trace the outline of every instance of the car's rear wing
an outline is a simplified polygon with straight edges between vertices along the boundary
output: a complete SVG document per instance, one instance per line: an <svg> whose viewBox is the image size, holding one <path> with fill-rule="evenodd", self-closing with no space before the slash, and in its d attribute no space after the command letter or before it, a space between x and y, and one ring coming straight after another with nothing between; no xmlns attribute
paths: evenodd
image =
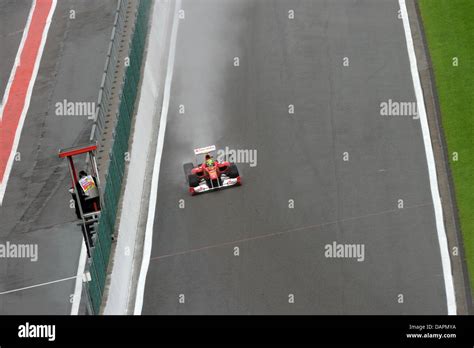
<svg viewBox="0 0 474 348"><path fill-rule="evenodd" d="M210 145L205 147L194 149L194 153L196 156L202 154L208 153L211 152L216 151L216 146L214 145Z"/></svg>

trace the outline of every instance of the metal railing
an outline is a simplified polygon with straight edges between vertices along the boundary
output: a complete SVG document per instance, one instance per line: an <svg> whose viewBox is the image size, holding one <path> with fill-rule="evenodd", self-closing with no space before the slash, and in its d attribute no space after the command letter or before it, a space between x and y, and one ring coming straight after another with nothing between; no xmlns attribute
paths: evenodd
<svg viewBox="0 0 474 348"><path fill-rule="evenodd" d="M106 115L111 112L111 95L115 77L116 77L116 71L119 47L120 45L119 41L122 37L126 12L129 0L117 0L117 7L113 27L107 52L106 60L103 73L97 102L95 115L90 138L91 141L98 141L104 128Z"/></svg>

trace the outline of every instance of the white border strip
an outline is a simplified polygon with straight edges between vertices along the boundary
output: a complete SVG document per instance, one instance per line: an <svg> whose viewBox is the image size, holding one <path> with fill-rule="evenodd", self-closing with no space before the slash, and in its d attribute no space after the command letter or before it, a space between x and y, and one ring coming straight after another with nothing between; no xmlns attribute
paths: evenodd
<svg viewBox="0 0 474 348"><path fill-rule="evenodd" d="M20 64L20 59L24 46L29 30L32 19L33 14L36 6L36 1L33 1L32 5L29 12L24 30L23 31L21 40L19 46L9 78L6 87L0 108L0 123L3 118L3 114L4 106L8 99L10 91L16 72L17 68Z"/></svg>
<svg viewBox="0 0 474 348"><path fill-rule="evenodd" d="M53 15L57 4L57 0L52 0L50 11L46 20L46 24L42 34L42 38L40 44L32 74L28 87L23 109L16 131L12 148L6 167L2 182L0 184L0 206L1 208L6 189L11 170L13 165L14 156L18 147L23 126L29 107L33 89L35 83L48 34ZM36 0L34 0L33 4L22 39L19 50L20 55L25 41L23 40L29 32L32 17L36 4ZM20 56L19 56L16 57L14 71L20 63ZM0 116L3 117L3 105ZM7 86L9 92L11 86ZM11 85L10 80L8 85Z"/></svg>
<svg viewBox="0 0 474 348"><path fill-rule="evenodd" d="M438 186L436 169L429 128L427 118L422 89L418 72L417 64L413 41L406 4L405 0L399 0L399 3L402 16L410 63L411 71L418 107L428 167L430 184L435 213L437 231L441 255L442 265L446 292L448 315L456 315L457 312L454 287L451 266L448 243L445 229L441 201Z"/></svg>
<svg viewBox="0 0 474 348"><path fill-rule="evenodd" d="M138 281L135 304L134 311L134 315L140 315L142 311L146 278L150 261L152 245L153 230L157 200L158 186L161 159L163 150L165 131L166 129L170 98L172 80L174 67L178 26L179 26L178 9L181 9L181 0L177 0L175 4L174 16L171 36L170 49L167 66L167 71L161 115L158 138L155 156L148 212L145 236L144 248L141 267Z"/></svg>
<svg viewBox="0 0 474 348"><path fill-rule="evenodd" d="M78 268L76 277L75 288L71 310L71 315L78 315L81 299L82 292L83 276L85 270L87 258L87 251L85 243L82 238L82 245L79 260Z"/></svg>

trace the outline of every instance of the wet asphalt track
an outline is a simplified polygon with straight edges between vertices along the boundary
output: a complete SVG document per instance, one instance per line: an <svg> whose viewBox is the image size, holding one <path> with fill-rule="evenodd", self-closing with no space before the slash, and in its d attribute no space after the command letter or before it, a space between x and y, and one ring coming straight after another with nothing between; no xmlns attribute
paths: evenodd
<svg viewBox="0 0 474 348"><path fill-rule="evenodd" d="M22 160L14 163L3 204L0 208L0 243L38 244L38 262L32 262L28 259L0 259L0 293L70 277L76 275L82 235L76 221L74 210L69 207L70 196L67 190L70 184L66 163L57 157L58 149L68 147L88 141L92 122L83 116L56 116L54 103L66 100L74 102L96 102L116 5L116 0L93 1L59 0L56 8L34 88L30 106L23 129L18 149ZM71 296L74 292L75 278L52 284L0 295L0 314L69 314L71 310ZM18 48L32 1L18 0L0 0L0 94L2 98ZM76 11L76 18L70 21L69 14L72 9Z"/></svg>
<svg viewBox="0 0 474 348"><path fill-rule="evenodd" d="M183 2L186 18L180 22L169 115L161 168L151 262L147 276L143 314L447 314L446 297L420 122L407 117L381 117L379 104L384 101L415 101L402 21L397 18L398 0L298 0L225 0L188 1ZM244 183L242 187L191 198L187 194L181 165L192 159L193 148L214 143L220 148L257 149L257 167L239 164ZM365 260L325 258L324 246L333 242L365 245ZM295 115L288 115L288 104L295 104ZM289 9L295 10L295 20L287 19ZM233 67L234 56L240 57L240 67ZM349 67L343 67L343 57L349 57ZM178 112L179 104L185 105L185 115ZM398 199L404 200L404 210L397 207ZM186 296L184 305L178 302L179 294ZM185 209L179 208L179 199L185 199ZM343 161L343 152L349 152L349 161ZM234 256L234 246L239 248L240 256ZM404 302L398 303L398 294L403 294ZM289 210L289 200L294 200L294 208ZM294 294L294 303L289 303L289 294Z"/></svg>

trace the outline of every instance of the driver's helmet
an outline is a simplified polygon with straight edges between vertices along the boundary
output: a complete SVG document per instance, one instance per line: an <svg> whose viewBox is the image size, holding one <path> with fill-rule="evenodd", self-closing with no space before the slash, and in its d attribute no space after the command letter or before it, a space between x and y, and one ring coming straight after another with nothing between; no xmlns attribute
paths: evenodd
<svg viewBox="0 0 474 348"><path fill-rule="evenodd" d="M206 154L205 159L205 164L208 166L214 166L214 162L215 162L213 158L208 154Z"/></svg>

